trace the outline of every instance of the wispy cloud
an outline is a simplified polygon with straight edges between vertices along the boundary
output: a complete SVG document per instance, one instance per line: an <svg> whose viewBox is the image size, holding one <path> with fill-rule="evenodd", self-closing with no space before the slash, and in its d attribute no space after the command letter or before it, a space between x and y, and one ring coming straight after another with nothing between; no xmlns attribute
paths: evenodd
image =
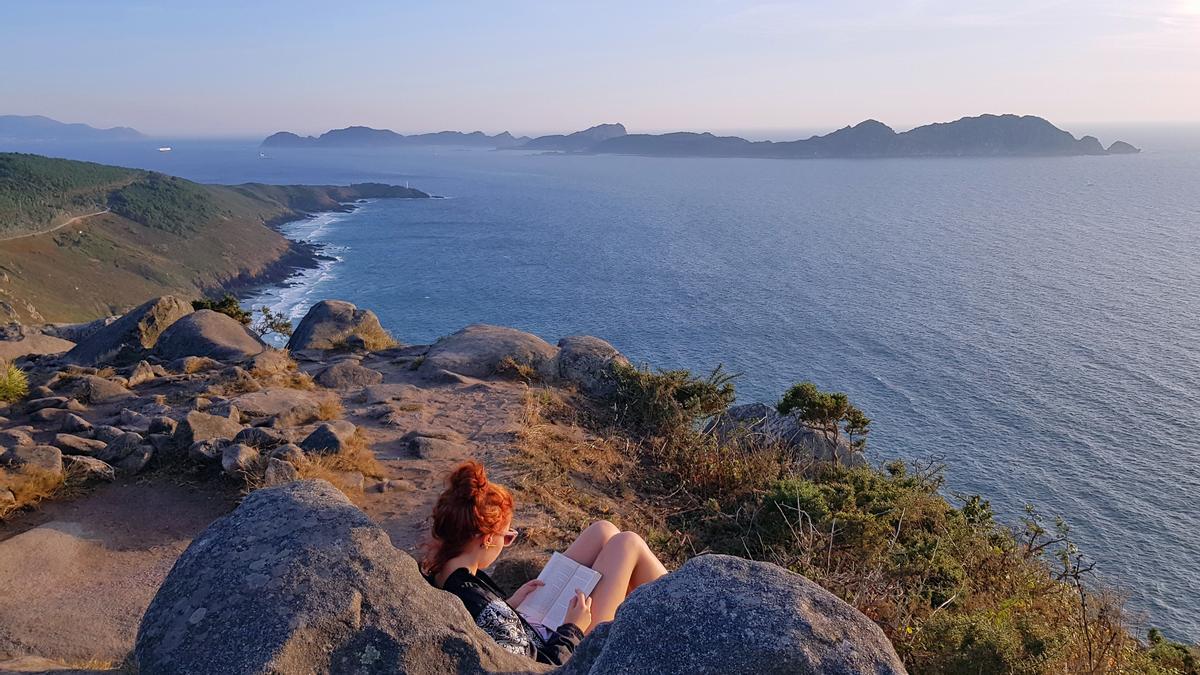
<svg viewBox="0 0 1200 675"><path fill-rule="evenodd" d="M907 0L899 2L881 2L877 0L855 0L836 4L782 1L755 3L724 15L710 24L710 28L752 33L784 34L834 30L838 31L863 32L1015 27L1037 24L1048 25L1058 19L1060 9L1071 4L1071 0L1012 0L1005 2L966 3L943 0Z"/></svg>
<svg viewBox="0 0 1200 675"><path fill-rule="evenodd" d="M849 33L914 32L947 32L992 29L1061 29L1119 42L1116 46L1169 49L1181 48L1200 49L1200 0L1014 0L965 3L951 0L903 0L896 2L873 0L853 0L835 4L783 1L742 4L709 22L708 30L765 35L796 35L835 31Z"/></svg>

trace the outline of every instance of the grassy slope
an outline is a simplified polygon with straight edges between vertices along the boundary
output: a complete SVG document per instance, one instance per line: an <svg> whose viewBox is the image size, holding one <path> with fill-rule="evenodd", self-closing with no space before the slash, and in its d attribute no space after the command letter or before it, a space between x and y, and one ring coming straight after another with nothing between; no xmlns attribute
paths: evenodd
<svg viewBox="0 0 1200 675"><path fill-rule="evenodd" d="M49 233L0 241L0 319L27 322L87 320L122 310L153 296L169 292L194 297L241 280L260 276L286 255L297 253L293 244L267 225L311 211L339 208L339 201L376 196L425 196L406 188L248 185L232 187L203 185L147 172L71 161L0 153L0 236L46 231L73 215L111 207L114 212L86 218Z"/></svg>

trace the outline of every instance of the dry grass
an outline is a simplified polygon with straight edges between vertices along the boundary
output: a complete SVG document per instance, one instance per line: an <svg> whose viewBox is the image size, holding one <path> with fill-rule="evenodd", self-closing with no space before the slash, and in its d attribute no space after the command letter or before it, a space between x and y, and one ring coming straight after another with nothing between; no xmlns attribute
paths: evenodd
<svg viewBox="0 0 1200 675"><path fill-rule="evenodd" d="M381 328L369 328L361 327L356 330L355 336L362 338L368 351L380 351L400 346L400 343L396 340L385 330ZM349 348L346 340L342 340L334 345L334 350L344 350Z"/></svg>
<svg viewBox="0 0 1200 675"><path fill-rule="evenodd" d="M263 385L250 373L239 368L235 375L225 377L219 381L209 385L201 395L206 397L217 396L229 398L242 394L262 391Z"/></svg>
<svg viewBox="0 0 1200 675"><path fill-rule="evenodd" d="M353 501L358 501L362 495L361 487L351 483L347 474L357 472L368 478L381 479L386 477L386 470L376 457L364 433L357 429L344 449L337 453L324 455L318 454L306 454L303 460L296 466L299 479L325 479L344 493ZM265 485L264 474L270 459L264 455L244 476L246 494Z"/></svg>
<svg viewBox="0 0 1200 675"><path fill-rule="evenodd" d="M15 512L35 505L59 492L65 484L65 476L33 467L26 466L13 471L0 470L0 489L11 490L16 500L12 503L0 505L0 520L4 520Z"/></svg>
<svg viewBox="0 0 1200 675"><path fill-rule="evenodd" d="M189 375L216 369L220 367L220 364L211 359L204 357L198 357L194 358L188 358L184 360L182 373Z"/></svg>
<svg viewBox="0 0 1200 675"><path fill-rule="evenodd" d="M315 390L316 386L311 376L300 371L298 365L286 350L282 350L280 357L281 367L273 368L265 368L255 367L250 369L250 374L266 387L281 387L308 391Z"/></svg>
<svg viewBox="0 0 1200 675"><path fill-rule="evenodd" d="M318 478L327 480L348 496L352 501L356 501L362 497L361 487L350 483L346 474L356 472L368 478L381 479L386 476L385 470L376 457L362 431L358 429L345 449L337 453L328 455L308 455L298 468L300 479Z"/></svg>
<svg viewBox="0 0 1200 675"><path fill-rule="evenodd" d="M321 421L327 421L341 418L344 413L344 409L340 400L334 396L329 396L321 401L318 408L317 415L317 419Z"/></svg>
<svg viewBox="0 0 1200 675"><path fill-rule="evenodd" d="M523 529L525 543L542 550L561 549L592 521L606 518L624 529L639 531L653 541L661 530L663 521L653 516L644 497L637 494L634 478L638 468L623 440L589 433L582 424L579 407L561 390L538 388L526 392L524 414L515 452L507 461L508 483L517 494L519 502L532 524Z"/></svg>
<svg viewBox="0 0 1200 675"><path fill-rule="evenodd" d="M2 672L88 672L104 672L116 675L136 675L138 670L133 660L132 654L120 660L94 659L75 660L45 659L44 661L55 665L52 670L42 670L40 662L36 671L23 668L19 665L17 670ZM37 658L39 662L44 660Z"/></svg>
<svg viewBox="0 0 1200 675"><path fill-rule="evenodd" d="M541 381L540 375L534 367L526 363L522 363L510 356L505 356L497 365L495 370L498 375L521 381L530 384Z"/></svg>

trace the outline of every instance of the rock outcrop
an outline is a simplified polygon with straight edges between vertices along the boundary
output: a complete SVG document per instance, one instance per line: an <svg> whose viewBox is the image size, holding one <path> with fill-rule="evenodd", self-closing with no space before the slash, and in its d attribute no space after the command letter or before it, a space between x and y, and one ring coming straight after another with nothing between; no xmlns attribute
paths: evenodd
<svg viewBox="0 0 1200 675"><path fill-rule="evenodd" d="M52 335L48 335L36 329L16 323L12 323L0 329L0 359L11 361L23 356L33 355L58 354L66 352L74 347L75 343Z"/></svg>
<svg viewBox="0 0 1200 675"><path fill-rule="evenodd" d="M228 402L214 407L213 412L227 414L231 406L237 408L241 414L253 421L259 421L271 419L283 426L301 425L319 419L322 407L336 400L330 398L326 392L314 392L292 389L283 389L278 388L239 395Z"/></svg>
<svg viewBox="0 0 1200 675"><path fill-rule="evenodd" d="M561 339L558 344L559 350L557 357L557 375L560 379L574 384L585 394L599 398L609 396L616 391L616 383L615 368L629 365L629 361L608 342L594 336L571 336Z"/></svg>
<svg viewBox="0 0 1200 675"><path fill-rule="evenodd" d="M361 310L349 302L334 300L324 300L313 305L295 329L287 345L289 351L345 349L359 346L368 350L386 349L397 344L382 327L376 315L371 310Z"/></svg>
<svg viewBox="0 0 1200 675"><path fill-rule="evenodd" d="M175 322L193 311L189 302L174 296L163 296L149 301L130 311L115 321L96 330L64 355L64 360L70 363L92 366L103 364L121 364L135 361L155 346L162 333Z"/></svg>
<svg viewBox="0 0 1200 675"><path fill-rule="evenodd" d="M806 425L794 415L782 415L772 407L761 403L753 403L731 407L713 423L712 429L718 433L727 436L737 433L749 434L751 438L764 442L781 442L792 448L798 458L810 458L817 461L831 462L836 457L838 462L847 466L859 466L866 463L860 452L855 451L844 437L834 439L822 432Z"/></svg>
<svg viewBox="0 0 1200 675"><path fill-rule="evenodd" d="M145 614L137 635L135 657L140 672L170 674L343 673L531 673L549 670L504 650L476 626L460 602L426 583L412 558L393 547L387 535L331 485L323 481L298 481L254 492L230 515L217 521L195 539L173 567Z"/></svg>
<svg viewBox="0 0 1200 675"><path fill-rule="evenodd" d="M340 389L380 384L383 380L383 376L380 372L366 368L354 361L348 360L343 360L327 367L320 371L314 378L317 383L324 387L336 389Z"/></svg>
<svg viewBox="0 0 1200 675"><path fill-rule="evenodd" d="M196 411L188 413L178 424L174 433L174 445L178 448L185 449L197 442L217 439L222 440L228 440L237 436L243 428L239 422L223 417Z"/></svg>
<svg viewBox="0 0 1200 675"><path fill-rule="evenodd" d="M808 579L771 564L722 555L706 555L691 559L678 570L638 589L622 604L613 623L597 628L587 637L562 671L563 675L600 675L612 673L643 673L691 675L900 675L907 671L880 628L865 615Z"/></svg>
<svg viewBox="0 0 1200 675"><path fill-rule="evenodd" d="M57 475L62 474L63 470L62 452L56 447L45 445L33 445L29 446L18 446L10 449L0 455L0 466L7 466L15 468L27 467Z"/></svg>
<svg viewBox="0 0 1200 675"><path fill-rule="evenodd" d="M114 402L132 398L134 393L118 382L96 375L87 374L79 376L72 381L68 382L65 388L75 398L84 403L98 404Z"/></svg>
<svg viewBox="0 0 1200 675"><path fill-rule="evenodd" d="M158 339L153 353L165 361L192 356L212 358L219 361L232 362L244 360L261 353L265 348L265 344L238 321L224 314L203 308L180 319L167 328Z"/></svg>
<svg viewBox="0 0 1200 675"><path fill-rule="evenodd" d="M1141 152L1140 149L1124 141L1116 141L1111 144L1107 150L1107 154L1136 154Z"/></svg>
<svg viewBox="0 0 1200 675"><path fill-rule="evenodd" d="M473 324L439 340L429 348L418 372L434 376L443 371L479 378L495 375L503 364L527 368L541 378L551 380L557 376L555 358L558 350L538 337L516 329L484 324Z"/></svg>
<svg viewBox="0 0 1200 675"><path fill-rule="evenodd" d="M300 447L306 452L316 454L335 454L347 448L356 431L355 425L345 420L334 420L320 425L314 430L300 443Z"/></svg>

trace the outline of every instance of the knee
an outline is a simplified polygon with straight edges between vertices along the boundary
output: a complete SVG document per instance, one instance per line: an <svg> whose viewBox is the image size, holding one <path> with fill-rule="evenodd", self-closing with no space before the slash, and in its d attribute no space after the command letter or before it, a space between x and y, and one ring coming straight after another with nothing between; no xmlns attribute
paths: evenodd
<svg viewBox="0 0 1200 675"><path fill-rule="evenodd" d="M596 532L605 543L621 531L612 523L606 520L600 520L592 523L587 529Z"/></svg>
<svg viewBox="0 0 1200 675"><path fill-rule="evenodd" d="M637 552L643 549L648 549L647 545L640 535L636 533L626 531L614 534L606 543L605 548L613 547L630 552Z"/></svg>

